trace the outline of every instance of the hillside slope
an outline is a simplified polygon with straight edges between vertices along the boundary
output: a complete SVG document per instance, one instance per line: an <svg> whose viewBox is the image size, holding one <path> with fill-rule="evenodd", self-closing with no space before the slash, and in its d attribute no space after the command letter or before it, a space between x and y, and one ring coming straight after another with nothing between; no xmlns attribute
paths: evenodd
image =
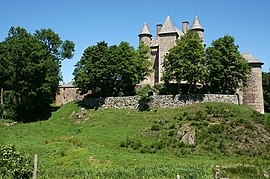
<svg viewBox="0 0 270 179"><path fill-rule="evenodd" d="M113 109L99 110L88 110L83 112L82 116L78 115L80 108L76 103L70 103L54 112L49 120L25 124L16 124L12 126L0 126L0 145L14 144L18 150L33 155L37 153L39 157L39 176L46 178L80 178L84 177L117 178L174 178L178 174L187 178L212 178L217 163L220 167L222 176L226 177L255 178L262 178L270 172L269 153L269 140L270 118L253 111L246 107L229 104L215 103L196 104L174 109L160 109L142 112L131 110L117 110Z"/></svg>
<svg viewBox="0 0 270 179"><path fill-rule="evenodd" d="M151 126L145 129L139 136L143 137L148 137L152 136L155 140L152 144L142 144L139 140L129 141L131 145L135 145L136 149L142 147L141 152L148 152L153 153L159 150L168 149L173 150L176 155L191 154L198 154L203 155L206 153L220 154L230 156L240 155L251 156L257 156L270 157L270 118L263 115L244 106L238 106L230 104L214 103L207 103L205 104L198 104L180 108L174 112L174 117L169 117L158 120L154 120Z"/></svg>

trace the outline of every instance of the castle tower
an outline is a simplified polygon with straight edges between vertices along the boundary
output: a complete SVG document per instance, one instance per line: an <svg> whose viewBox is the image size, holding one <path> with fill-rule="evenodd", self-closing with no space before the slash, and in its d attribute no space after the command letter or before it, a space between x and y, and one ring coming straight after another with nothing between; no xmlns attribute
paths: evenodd
<svg viewBox="0 0 270 179"><path fill-rule="evenodd" d="M259 61L252 55L248 53L244 53L246 54L242 54L242 55L248 62L251 68L251 73L248 77L247 81L247 85L244 87L243 94L243 104L244 104L257 111L263 114L264 114L264 102L263 97L262 78L262 71L261 67L264 63Z"/></svg>
<svg viewBox="0 0 270 179"><path fill-rule="evenodd" d="M158 34L159 44L159 56L158 69L156 69L156 74L157 74L155 83L161 83L162 81L163 72L164 70L163 65L165 57L169 50L176 45L176 40L177 40L179 36L177 30L173 24L169 16L168 16L165 21L163 25Z"/></svg>
<svg viewBox="0 0 270 179"><path fill-rule="evenodd" d="M152 39L152 35L146 22L145 22L139 35L139 41L140 43L143 42L148 46L150 46Z"/></svg>
<svg viewBox="0 0 270 179"><path fill-rule="evenodd" d="M142 42L149 47L151 47L152 41L152 35L148 26L146 22L145 22L143 26L139 35L138 34L139 38L139 43L143 43ZM148 84L152 86L154 85L154 73L149 74L145 79L140 82L140 85ZM154 58L153 60L151 53L152 55L152 50L149 54L148 52L149 61L153 64L150 67L151 70L155 69L154 68Z"/></svg>
<svg viewBox="0 0 270 179"><path fill-rule="evenodd" d="M203 47L204 45L204 29L203 29L197 16L196 16L194 20L192 25L191 30L197 33L198 33L198 34L202 41Z"/></svg>

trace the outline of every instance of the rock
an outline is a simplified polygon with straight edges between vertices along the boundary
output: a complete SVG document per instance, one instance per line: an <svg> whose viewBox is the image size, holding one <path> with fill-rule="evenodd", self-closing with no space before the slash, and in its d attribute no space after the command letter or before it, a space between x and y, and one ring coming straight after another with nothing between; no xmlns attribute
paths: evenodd
<svg viewBox="0 0 270 179"><path fill-rule="evenodd" d="M4 123L4 126L12 126L18 123L16 122L12 122L10 123Z"/></svg>
<svg viewBox="0 0 270 179"><path fill-rule="evenodd" d="M269 175L267 171L265 170L263 170L263 173L264 177L269 178Z"/></svg>
<svg viewBox="0 0 270 179"><path fill-rule="evenodd" d="M75 118L76 116L76 112L74 110L69 117L70 118Z"/></svg>
<svg viewBox="0 0 270 179"><path fill-rule="evenodd" d="M195 128L192 127L188 125L184 125L186 126L181 127L176 136L176 137L180 139L184 144L189 145L195 144Z"/></svg>
<svg viewBox="0 0 270 179"><path fill-rule="evenodd" d="M78 119L83 119L84 116L80 114L78 115L77 116Z"/></svg>
<svg viewBox="0 0 270 179"><path fill-rule="evenodd" d="M195 144L195 129L192 129L192 130L186 133L182 138L182 142L187 145L191 145Z"/></svg>
<svg viewBox="0 0 270 179"><path fill-rule="evenodd" d="M77 118L79 119L83 119L86 114L87 114L87 110L85 108L81 108L79 112L78 114L77 112Z"/></svg>
<svg viewBox="0 0 270 179"><path fill-rule="evenodd" d="M80 112L85 115L87 112L88 111L84 108L82 108L81 107Z"/></svg>

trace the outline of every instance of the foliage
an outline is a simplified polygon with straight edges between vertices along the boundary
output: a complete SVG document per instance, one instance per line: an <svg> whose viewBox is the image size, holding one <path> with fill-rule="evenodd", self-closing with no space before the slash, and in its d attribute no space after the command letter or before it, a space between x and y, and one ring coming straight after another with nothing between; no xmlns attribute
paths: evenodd
<svg viewBox="0 0 270 179"><path fill-rule="evenodd" d="M32 175L32 167L33 167L29 159L29 156L27 155L22 154L16 150L14 145L6 145L2 147L0 151L0 174L1 178L9 177L16 178L30 178Z"/></svg>
<svg viewBox="0 0 270 179"><path fill-rule="evenodd" d="M109 46L104 41L99 43L95 46L91 46L86 49L80 61L76 65L74 72L75 79L75 83L83 92L87 92L89 90L93 91L94 95L99 96L119 96L119 94L129 95L134 94L134 86L142 80L149 72L148 68L150 64L146 55L148 49L145 45L141 44L138 51L137 51L131 46L126 42L121 42L119 45Z"/></svg>
<svg viewBox="0 0 270 179"><path fill-rule="evenodd" d="M270 86L270 72L266 73L267 72L263 72L262 77L263 92L264 102L264 106L265 112L268 112L269 114L270 110L270 90L269 92Z"/></svg>
<svg viewBox="0 0 270 179"><path fill-rule="evenodd" d="M209 85L209 92L213 93L232 94L236 92L236 90L240 88L245 82L250 71L250 68L247 61L243 58L238 50L238 46L235 43L235 39L231 36L227 35L222 38L220 38L212 42L212 46L206 49L206 53L207 69L209 73L209 79L208 77Z"/></svg>
<svg viewBox="0 0 270 179"><path fill-rule="evenodd" d="M9 31L8 36L0 45L1 52L0 57L0 75L1 77L0 88L4 89L4 94L8 94L8 98L4 99L4 112L9 111L7 116L3 117L9 117L20 120L25 121L29 120L29 118L35 119L41 115L40 112L46 110L50 105L54 99L61 77L60 72L61 60L72 57L74 49L74 43L70 41L63 42L58 35L54 33L51 29L42 29L38 31L33 35L29 33L24 29L19 27L11 27ZM15 111L12 114L11 111Z"/></svg>
<svg viewBox="0 0 270 179"><path fill-rule="evenodd" d="M165 57L164 68L164 73L163 77L165 82L174 81L178 83L185 81L190 85L189 93L195 93L198 84L204 84L207 76L207 72L205 66L205 54L203 46L200 38L198 34L190 31L178 41L176 46L169 50L169 54Z"/></svg>
<svg viewBox="0 0 270 179"><path fill-rule="evenodd" d="M140 97L139 104L139 110L143 111L146 110L150 110L150 103L152 100L153 96L152 92L153 93L152 89L151 89L150 85L143 85L143 86L139 88L136 92L139 97Z"/></svg>

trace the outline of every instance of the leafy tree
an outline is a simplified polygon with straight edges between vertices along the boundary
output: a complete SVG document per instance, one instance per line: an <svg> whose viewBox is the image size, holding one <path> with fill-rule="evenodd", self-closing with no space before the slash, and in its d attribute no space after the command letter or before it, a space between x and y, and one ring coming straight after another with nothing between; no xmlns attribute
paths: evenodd
<svg viewBox="0 0 270 179"><path fill-rule="evenodd" d="M263 90L264 104L265 112L268 112L269 114L270 110L270 90L269 92L270 86L270 72L266 73L267 72L263 72L262 76Z"/></svg>
<svg viewBox="0 0 270 179"><path fill-rule="evenodd" d="M1 82L2 88L9 92L8 98L4 107L9 107L15 110L13 117L25 121L38 116L49 108L50 104L54 100L55 94L58 89L59 82L61 79L60 70L61 60L72 57L74 49L74 43L70 41L61 41L60 37L50 29L43 29L37 32L33 35L29 33L24 29L19 27L15 28L11 27L7 38L2 42L0 47L2 51L0 58L1 62L0 67L0 72L9 76L8 80L5 76L3 82ZM6 65L6 61L8 61L8 67L5 72L2 68ZM12 102L13 104L7 104L8 101Z"/></svg>
<svg viewBox="0 0 270 179"><path fill-rule="evenodd" d="M222 38L220 38L212 42L212 46L207 48L206 51L207 67L209 74L209 89L211 93L216 93L231 94L235 93L237 89L239 89L241 85L245 82L250 71L250 68L246 60L242 56L238 50L238 46L234 44L235 40L232 36L227 35Z"/></svg>
<svg viewBox="0 0 270 179"><path fill-rule="evenodd" d="M110 96L129 95L134 93L134 86L148 74L149 61L146 55L147 51L147 47L142 44L137 51L131 46L126 42L121 42L119 45L109 46L104 41L97 43L97 45L88 47L85 51L80 61L76 65L74 72L75 79L75 83L84 93L91 89L94 93L94 95L101 96Z"/></svg>
<svg viewBox="0 0 270 179"><path fill-rule="evenodd" d="M198 34L191 31L189 31L186 35L181 38L181 40L177 41L177 45L171 49L170 49L168 54L165 58L164 67L164 72L163 77L165 82L176 81L178 84L186 80L189 85L189 92L195 92L197 84L204 84L207 74L205 66L205 54L204 49L202 45L201 40Z"/></svg>

